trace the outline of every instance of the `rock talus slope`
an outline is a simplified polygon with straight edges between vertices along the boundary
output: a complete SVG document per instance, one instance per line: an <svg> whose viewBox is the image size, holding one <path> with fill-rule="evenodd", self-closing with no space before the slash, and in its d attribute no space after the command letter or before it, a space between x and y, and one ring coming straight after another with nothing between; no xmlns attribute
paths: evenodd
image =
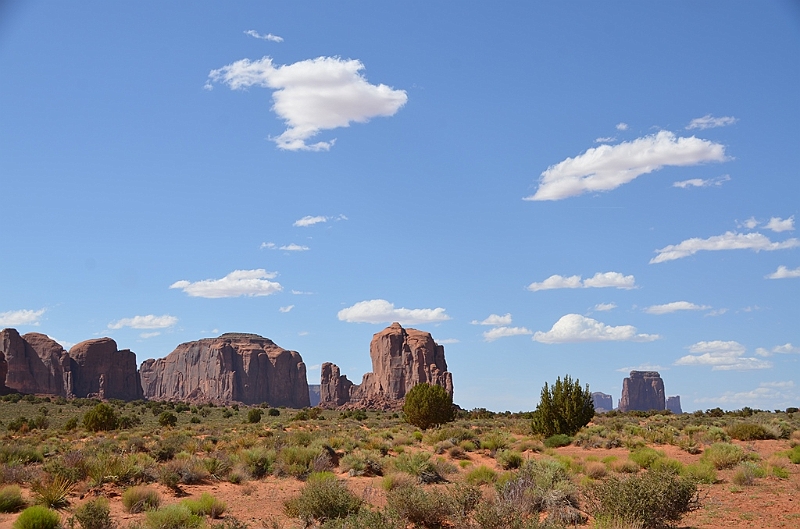
<svg viewBox="0 0 800 529"><path fill-rule="evenodd" d="M321 377L321 405L328 407L336 407L349 405L353 407L391 409L400 407L407 392L414 386L420 383L427 383L442 386L452 397L453 391L452 375L447 369L443 346L436 344L430 333L413 329L405 329L397 322L380 332L375 334L370 344L370 353L373 371L364 375L360 385L355 385L342 375L335 364L323 363Z"/></svg>
<svg viewBox="0 0 800 529"><path fill-rule="evenodd" d="M226 333L217 338L205 339L181 344L165 358L145 361L141 364L140 371L145 397L150 399L226 403L237 401L246 404L255 404L266 402L273 406L306 407L310 405L306 368L299 353L283 349L270 340L254 334Z"/></svg>

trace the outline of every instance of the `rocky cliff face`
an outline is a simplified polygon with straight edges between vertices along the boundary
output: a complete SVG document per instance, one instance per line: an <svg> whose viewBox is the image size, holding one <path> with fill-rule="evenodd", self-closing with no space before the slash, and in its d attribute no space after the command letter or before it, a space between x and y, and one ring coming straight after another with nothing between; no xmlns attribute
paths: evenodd
<svg viewBox="0 0 800 529"><path fill-rule="evenodd" d="M659 373L654 371L630 371L630 377L624 379L622 393L619 403L618 409L623 412L634 410L646 411L653 410L665 410L665 396L664 385Z"/></svg>
<svg viewBox="0 0 800 529"><path fill-rule="evenodd" d="M68 383L70 367L69 356L59 344L45 335L37 333L29 333L21 337L15 329L8 329L0 330L0 351L6 360L6 367L5 386L18 392L33 394L37 393L64 396L71 396L71 387Z"/></svg>
<svg viewBox="0 0 800 529"><path fill-rule="evenodd" d="M13 391L5 385L5 380L7 375L8 369L8 365L5 359L4 353L0 352L0 395L5 395Z"/></svg>
<svg viewBox="0 0 800 529"><path fill-rule="evenodd" d="M116 342L110 338L101 338L81 342L70 349L69 354L71 365L72 386L74 395L85 397L90 396L105 399L137 400L143 398L143 393L134 353L128 349L118 350Z"/></svg>
<svg viewBox="0 0 800 529"><path fill-rule="evenodd" d="M344 376L340 375L339 369L335 364L323 363L321 377L321 405L331 407L350 405L354 407L391 409L400 407L407 392L415 385L421 383L435 384L444 387L451 396L453 392L452 374L447 369L443 346L436 344L429 333L413 329L404 329L398 322L375 334L370 344L370 353L373 371L364 375L360 385L354 385Z"/></svg>
<svg viewBox="0 0 800 529"><path fill-rule="evenodd" d="M683 414L680 400L680 396L673 396L667 398L666 403L666 409L669 410L674 414Z"/></svg>
<svg viewBox="0 0 800 529"><path fill-rule="evenodd" d="M611 411L613 408L613 403L612 396L601 392L593 392L592 395L595 411L600 412Z"/></svg>
<svg viewBox="0 0 800 529"><path fill-rule="evenodd" d="M255 404L266 402L273 406L306 407L310 405L306 368L299 353L281 348L268 339L254 334L227 333L217 338L207 339L181 344L165 358L143 362L140 369L144 397L153 399L224 403L236 401L246 404Z"/></svg>

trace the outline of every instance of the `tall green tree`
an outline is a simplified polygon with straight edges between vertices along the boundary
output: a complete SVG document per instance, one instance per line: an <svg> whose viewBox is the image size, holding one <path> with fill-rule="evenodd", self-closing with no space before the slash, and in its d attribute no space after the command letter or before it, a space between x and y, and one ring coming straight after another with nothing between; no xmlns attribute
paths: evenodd
<svg viewBox="0 0 800 529"><path fill-rule="evenodd" d="M584 426L590 422L595 413L593 401L588 384L582 390L578 378L573 382L570 376L566 375L563 380L559 376L551 389L546 382L542 389L540 402L535 411L532 423L533 431L548 437L558 434L574 435Z"/></svg>
<svg viewBox="0 0 800 529"><path fill-rule="evenodd" d="M428 428L454 420L454 413L452 397L443 387L426 383L416 384L406 395L403 408L404 415L407 422L424 430Z"/></svg>

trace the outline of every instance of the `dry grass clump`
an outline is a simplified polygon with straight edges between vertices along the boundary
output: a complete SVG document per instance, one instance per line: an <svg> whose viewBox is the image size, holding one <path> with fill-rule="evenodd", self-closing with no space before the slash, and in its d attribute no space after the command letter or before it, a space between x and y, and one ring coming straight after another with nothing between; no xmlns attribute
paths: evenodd
<svg viewBox="0 0 800 529"><path fill-rule="evenodd" d="M156 509L161 505L161 496L155 489L145 486L134 486L124 491L122 495L122 501L125 511L132 514Z"/></svg>
<svg viewBox="0 0 800 529"><path fill-rule="evenodd" d="M22 496L20 487L16 485L10 485L0 488L0 513L7 513L16 512L22 509L26 503Z"/></svg>

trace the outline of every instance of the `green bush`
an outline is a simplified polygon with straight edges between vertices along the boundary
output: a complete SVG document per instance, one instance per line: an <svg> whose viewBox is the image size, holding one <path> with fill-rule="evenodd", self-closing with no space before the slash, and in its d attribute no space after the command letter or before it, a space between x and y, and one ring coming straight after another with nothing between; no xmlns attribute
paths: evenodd
<svg viewBox="0 0 800 529"><path fill-rule="evenodd" d="M257 408L253 408L248 411L247 419L249 423L254 424L260 422L262 417L262 410Z"/></svg>
<svg viewBox="0 0 800 529"><path fill-rule="evenodd" d="M789 452L788 457L791 462L795 464L800 464L800 445L797 445Z"/></svg>
<svg viewBox="0 0 800 529"><path fill-rule="evenodd" d="M216 498L208 493L202 493L198 499L187 499L180 502L187 507L193 514L197 515L208 516L214 519L220 518L225 511L227 506L226 503Z"/></svg>
<svg viewBox="0 0 800 529"><path fill-rule="evenodd" d="M497 450L495 457L497 461L503 469L507 470L519 468L523 461L523 457L519 452L512 450Z"/></svg>
<svg viewBox="0 0 800 529"><path fill-rule="evenodd" d="M4 513L17 512L25 506L25 501L22 497L19 486L14 485L11 485L0 488L0 513Z"/></svg>
<svg viewBox="0 0 800 529"><path fill-rule="evenodd" d="M284 508L287 515L301 519L307 526L336 518L344 518L359 511L363 502L358 498L340 481L331 473L324 472L310 475L308 480L298 496L289 500L284 503Z"/></svg>
<svg viewBox="0 0 800 529"><path fill-rule="evenodd" d="M705 449L701 457L701 461L707 461L712 464L715 468L719 470L733 467L746 458L744 450L739 446L727 443L714 443Z"/></svg>
<svg viewBox="0 0 800 529"><path fill-rule="evenodd" d="M449 497L439 490L428 490L417 487L409 486L392 489L387 493L386 500L388 509L411 523L416 527L436 528L441 527L453 513L453 506Z"/></svg>
<svg viewBox="0 0 800 529"><path fill-rule="evenodd" d="M28 508L23 511L12 525L13 529L58 529L60 526L60 517L57 513L43 506L36 505Z"/></svg>
<svg viewBox="0 0 800 529"><path fill-rule="evenodd" d="M548 519L564 524L577 524L586 521L578 509L578 494L566 471L560 463L554 460L527 460L512 477L497 486L497 500L500 504L497 509L486 511L485 515L504 513L522 523L525 518L511 514L507 507L512 506L519 511L520 515L532 515L543 511L548 513Z"/></svg>
<svg viewBox="0 0 800 529"><path fill-rule="evenodd" d="M497 472L494 470L484 465L482 465L469 471L465 477L467 483L474 485L481 485L494 483L497 479Z"/></svg>
<svg viewBox="0 0 800 529"><path fill-rule="evenodd" d="M676 523L686 514L699 508L699 500L696 483L693 479L678 476L670 472L647 471L645 473L624 478L612 477L588 487L586 493L590 509L596 517L615 520L624 520L630 522L639 522L643 528L657 528Z"/></svg>
<svg viewBox="0 0 800 529"><path fill-rule="evenodd" d="M269 417L275 417L280 416L280 410L276 408L270 408L267 413Z"/></svg>
<svg viewBox="0 0 800 529"><path fill-rule="evenodd" d="M158 417L158 422L160 426L165 427L172 427L176 426L178 419L176 415L168 411L163 411Z"/></svg>
<svg viewBox="0 0 800 529"><path fill-rule="evenodd" d="M756 463L749 461L743 461L738 466L732 480L734 484L739 485L748 486L754 483L756 478L762 478L766 476L766 470Z"/></svg>
<svg viewBox="0 0 800 529"><path fill-rule="evenodd" d="M422 452L419 452L410 454L404 453L397 456L393 461L393 465L396 470L409 474L417 478L418 482L423 483L436 483L444 481L436 466L430 460L430 454Z"/></svg>
<svg viewBox="0 0 800 529"><path fill-rule="evenodd" d="M567 446L573 442L573 438L568 435L564 434L554 434L543 441L544 446L547 448L556 448L560 447Z"/></svg>
<svg viewBox="0 0 800 529"><path fill-rule="evenodd" d="M204 523L201 517L191 513L189 509L183 505L170 505L160 509L146 512L146 517L145 524L148 529L195 529L200 527Z"/></svg>
<svg viewBox="0 0 800 529"><path fill-rule="evenodd" d="M658 460L665 457L664 453L648 447L645 447L632 451L629 458L638 464L642 468L648 469Z"/></svg>
<svg viewBox="0 0 800 529"><path fill-rule="evenodd" d="M356 514L351 514L344 518L338 518L330 519L321 525L321 529L406 529L406 523L390 515L366 509L361 509Z"/></svg>
<svg viewBox="0 0 800 529"><path fill-rule="evenodd" d="M110 511L107 499L101 497L87 502L77 508L74 514L74 518L82 529L110 529L113 525L110 515Z"/></svg>
<svg viewBox="0 0 800 529"><path fill-rule="evenodd" d="M104 403L100 403L86 413L83 417L83 427L92 432L104 431L108 431L117 429L119 422L119 417L112 407Z"/></svg>
<svg viewBox="0 0 800 529"><path fill-rule="evenodd" d="M551 390L546 382L541 392L540 402L533 414L532 428L534 432L548 437L558 434L573 436L584 426L590 422L594 415L594 404L588 384L582 389L577 379L573 382L569 375L565 375L563 382L559 376Z"/></svg>
<svg viewBox="0 0 800 529"><path fill-rule="evenodd" d="M161 496L155 489L145 486L134 486L124 491L122 495L122 501L125 511L129 513L137 513L149 510L155 510L161 505Z"/></svg>
<svg viewBox="0 0 800 529"><path fill-rule="evenodd" d="M776 437L763 426L759 424L743 422L732 425L726 428L726 432L733 438L738 440L747 441L771 439Z"/></svg>
<svg viewBox="0 0 800 529"><path fill-rule="evenodd" d="M443 387L426 383L415 385L406 395L403 410L406 421L411 424L424 430L442 424L453 421L455 417L452 398Z"/></svg>

